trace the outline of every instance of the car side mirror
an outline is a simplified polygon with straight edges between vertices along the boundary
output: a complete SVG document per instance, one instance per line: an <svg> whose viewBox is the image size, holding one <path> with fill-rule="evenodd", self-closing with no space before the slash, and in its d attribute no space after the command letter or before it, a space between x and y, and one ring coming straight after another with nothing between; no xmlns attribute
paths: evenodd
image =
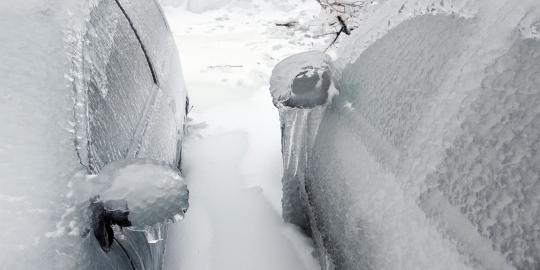
<svg viewBox="0 0 540 270"><path fill-rule="evenodd" d="M339 93L335 87L332 78L332 74L335 69L329 56L323 52L315 51L310 51L290 56L278 63L272 72L272 76L270 82L270 91L272 95L274 105L279 109L310 109L329 104L333 97Z"/></svg>
<svg viewBox="0 0 540 270"><path fill-rule="evenodd" d="M159 231L164 223L172 223L182 219L189 206L189 192L178 170L164 163L152 160L140 159L129 159L113 162L104 167L94 180L100 187L100 193L90 199L87 214L87 225L105 253L110 251L115 236L113 227L145 232L148 242L156 242L162 239L160 235L156 235L155 231Z"/></svg>

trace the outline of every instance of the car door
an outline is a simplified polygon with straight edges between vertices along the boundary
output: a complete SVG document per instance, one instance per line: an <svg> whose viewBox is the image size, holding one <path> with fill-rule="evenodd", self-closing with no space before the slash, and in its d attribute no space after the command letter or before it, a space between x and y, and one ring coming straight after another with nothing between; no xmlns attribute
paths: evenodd
<svg viewBox="0 0 540 270"><path fill-rule="evenodd" d="M78 147L78 153L82 163L86 166L90 172L96 174L107 164L120 159L137 157L161 160L173 165L178 164L179 124L174 113L175 99L160 89L159 82L150 57L131 18L119 1L112 0L102 0L91 10L83 43L83 80L86 93L85 107L86 123L83 127L86 131L86 145ZM109 253L103 252L92 236L84 240L80 263L80 267L86 269L160 269L164 248L162 240L151 244L144 233L126 230ZM166 224L162 230L166 231Z"/></svg>

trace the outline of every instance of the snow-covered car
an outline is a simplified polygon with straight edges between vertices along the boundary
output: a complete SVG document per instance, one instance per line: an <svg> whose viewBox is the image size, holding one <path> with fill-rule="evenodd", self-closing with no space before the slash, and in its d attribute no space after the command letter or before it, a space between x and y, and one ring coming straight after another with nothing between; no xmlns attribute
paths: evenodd
<svg viewBox="0 0 540 270"><path fill-rule="evenodd" d="M96 238L83 231L89 224L81 224L73 217L82 205L88 205L91 198L80 196L94 189L86 179L88 174L99 174L104 167L119 160L149 160L174 172L179 165L187 99L177 49L159 5L154 0L99 0L77 1L60 0L56 1L25 1L0 3L0 76L2 83L0 98L0 240L0 269L161 269L167 224L153 228L158 232L127 230L117 237L110 250L101 248Z"/></svg>
<svg viewBox="0 0 540 270"><path fill-rule="evenodd" d="M324 269L540 269L540 18L540 5L536 2L489 1L465 1L469 5L461 6L452 1L420 8L405 1L388 1L373 9L372 20L363 20L354 38L345 43L334 61L322 52L309 52L293 56L277 65L272 76L271 91L282 122L284 174L283 216L286 220L299 226L313 235ZM320 97L332 97L333 86L324 88L324 76L319 72L305 73L309 70L331 70L334 86L340 93L327 101ZM311 81L312 91L299 87L302 81ZM321 101L304 106L303 100Z"/></svg>

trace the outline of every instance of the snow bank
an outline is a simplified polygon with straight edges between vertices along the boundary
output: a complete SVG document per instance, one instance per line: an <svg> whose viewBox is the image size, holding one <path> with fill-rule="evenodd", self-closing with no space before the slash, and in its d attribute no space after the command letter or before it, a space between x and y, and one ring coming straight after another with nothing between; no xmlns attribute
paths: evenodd
<svg viewBox="0 0 540 270"><path fill-rule="evenodd" d="M281 270L306 270L316 269L316 260L307 257L309 241L283 221L262 193L260 187L246 188L246 178L241 165L249 148L248 134L244 131L225 132L191 142L185 148L185 161L183 168L190 185L192 207L186 215L185 221L171 226L171 233L168 242L165 269L198 270L224 269L229 270L240 269Z"/></svg>
<svg viewBox="0 0 540 270"><path fill-rule="evenodd" d="M540 110L540 43L537 33L540 17L540 4L536 1L379 1L365 8L360 26L338 52L334 77L340 93L322 114L320 128L297 138L297 130L306 130L302 121L293 120L295 116L283 117L284 139L307 146L283 152L285 160L298 155L306 155L305 162L300 162L300 167L289 166L284 176L304 173L306 194L314 217L310 217L311 225L320 231L314 237L321 252L323 264L335 269L538 269L540 265L538 238L540 188L537 183L540 176Z"/></svg>

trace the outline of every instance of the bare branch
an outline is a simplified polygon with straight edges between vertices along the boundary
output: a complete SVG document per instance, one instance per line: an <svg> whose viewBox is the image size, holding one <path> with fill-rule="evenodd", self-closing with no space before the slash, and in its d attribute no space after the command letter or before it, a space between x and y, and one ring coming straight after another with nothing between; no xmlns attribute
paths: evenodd
<svg viewBox="0 0 540 270"><path fill-rule="evenodd" d="M290 28L295 26L299 23L296 21L289 21L291 22L279 23L275 23L276 26L278 26Z"/></svg>
<svg viewBox="0 0 540 270"><path fill-rule="evenodd" d="M350 30L351 31L341 16L337 16L337 19L341 25L342 26L340 30L336 33L336 37L334 39L330 44L325 50L325 52L336 43L341 33L346 33L344 34L349 35L351 34Z"/></svg>

